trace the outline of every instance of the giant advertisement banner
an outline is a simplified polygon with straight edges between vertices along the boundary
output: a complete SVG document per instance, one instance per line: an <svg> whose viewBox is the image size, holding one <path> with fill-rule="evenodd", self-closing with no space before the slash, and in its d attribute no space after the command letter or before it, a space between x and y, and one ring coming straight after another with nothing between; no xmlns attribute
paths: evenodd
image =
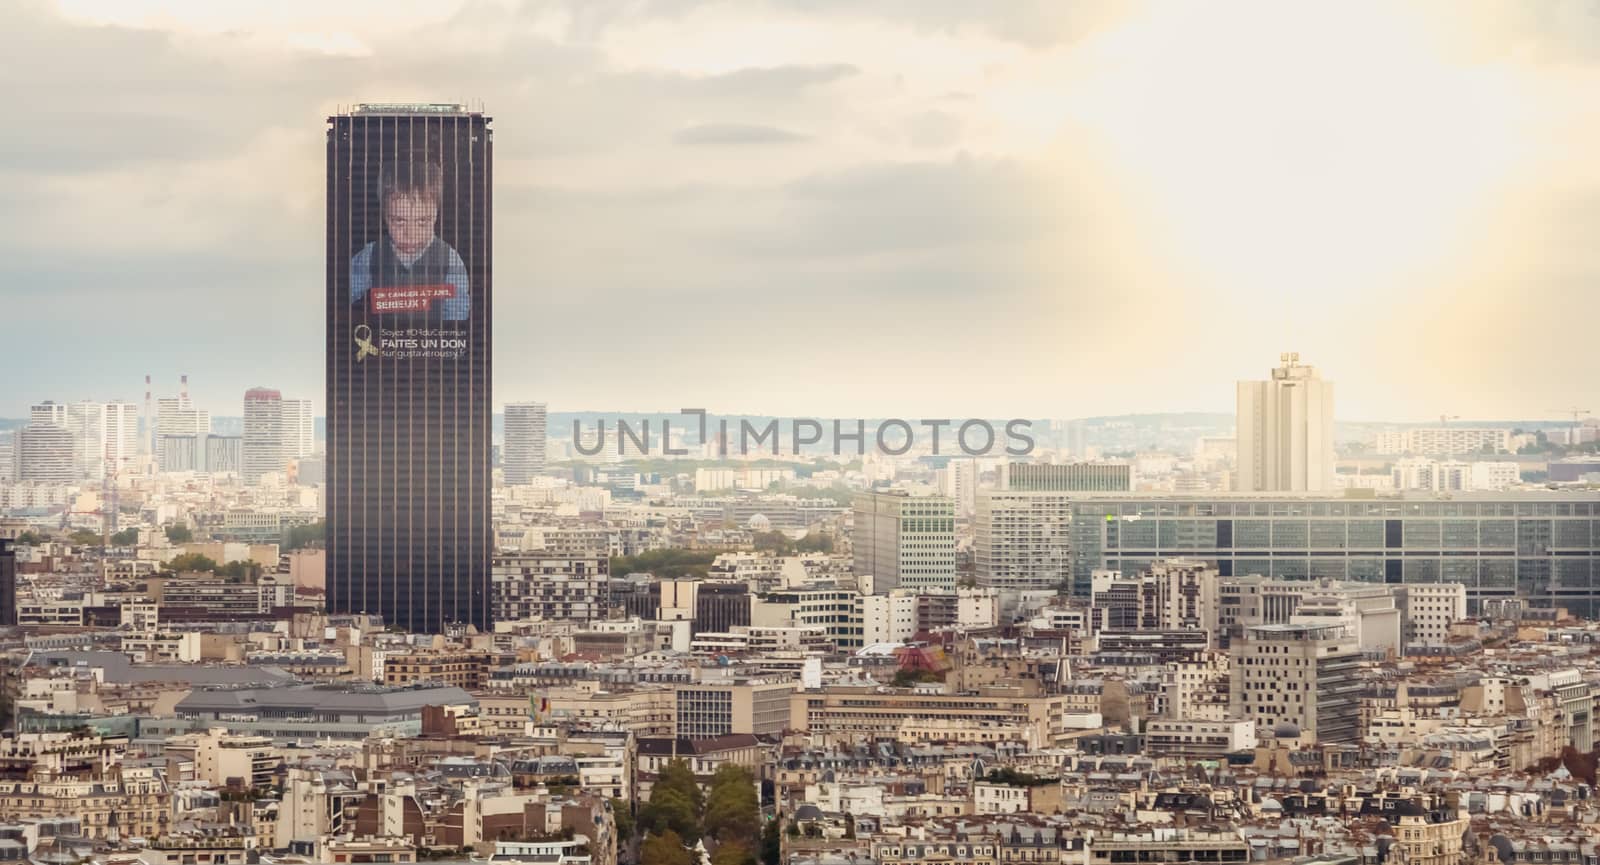
<svg viewBox="0 0 1600 865"><path fill-rule="evenodd" d="M473 255L473 231L482 221L473 219L472 205L476 196L460 188L461 171L446 172L440 152L384 152L364 154L369 170L376 161L376 183L367 184L370 200L363 202L360 230L350 231L348 295L351 306L351 341L358 362L409 360L459 361L468 356L473 344L474 288L467 257Z"/></svg>

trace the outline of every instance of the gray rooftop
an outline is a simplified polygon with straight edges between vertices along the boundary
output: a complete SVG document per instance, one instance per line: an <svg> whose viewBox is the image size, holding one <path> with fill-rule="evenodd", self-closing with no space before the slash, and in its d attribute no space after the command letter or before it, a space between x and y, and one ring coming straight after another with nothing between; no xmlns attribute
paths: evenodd
<svg viewBox="0 0 1600 865"><path fill-rule="evenodd" d="M106 683L121 684L160 682L179 684L185 683L200 687L216 685L279 685L297 680L294 675L280 668L267 666L180 664L134 664L127 654L109 651L57 651L37 653L31 663L35 667L102 668Z"/></svg>
<svg viewBox="0 0 1600 865"><path fill-rule="evenodd" d="M197 689L175 706L179 714L219 712L257 712L264 709L393 716L419 713L424 706L469 704L476 705L477 699L459 687L418 687L388 688L379 686L298 684L292 686Z"/></svg>

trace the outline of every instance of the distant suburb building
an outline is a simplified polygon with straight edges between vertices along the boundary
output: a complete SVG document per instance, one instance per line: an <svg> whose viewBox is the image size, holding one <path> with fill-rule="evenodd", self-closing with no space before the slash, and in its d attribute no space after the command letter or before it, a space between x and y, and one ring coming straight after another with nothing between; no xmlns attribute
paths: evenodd
<svg viewBox="0 0 1600 865"><path fill-rule="evenodd" d="M1001 489L1019 492L1112 492L1132 490L1131 465L1124 463L1078 462L1052 464L1045 463L1010 462L1001 466Z"/></svg>

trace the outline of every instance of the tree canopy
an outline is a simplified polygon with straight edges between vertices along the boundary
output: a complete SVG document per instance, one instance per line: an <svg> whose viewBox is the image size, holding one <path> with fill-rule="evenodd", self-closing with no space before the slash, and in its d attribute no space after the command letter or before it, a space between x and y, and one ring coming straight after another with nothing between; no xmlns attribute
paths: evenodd
<svg viewBox="0 0 1600 865"><path fill-rule="evenodd" d="M645 841L641 848L641 865L696 865L693 855L686 847L683 838L673 831L669 830L661 834L652 836Z"/></svg>
<svg viewBox="0 0 1600 865"><path fill-rule="evenodd" d="M705 578L718 553L712 551L694 551L682 549L664 549L646 551L634 556L619 556L610 558L610 573L619 576L637 572L648 572L662 579Z"/></svg>
<svg viewBox="0 0 1600 865"><path fill-rule="evenodd" d="M218 566L214 560L200 553L187 553L176 556L165 564L166 569L175 572L215 572Z"/></svg>
<svg viewBox="0 0 1600 865"><path fill-rule="evenodd" d="M654 834L674 833L686 843L693 843L701 837L700 821L705 807L702 793L694 776L687 763L682 760L675 760L665 765L652 786L649 802L641 814L640 822L645 829Z"/></svg>
<svg viewBox="0 0 1600 865"><path fill-rule="evenodd" d="M315 548L322 548L325 537L325 523L321 520L304 525L291 527L288 532L286 548L291 551L310 547Z"/></svg>
<svg viewBox="0 0 1600 865"><path fill-rule="evenodd" d="M193 532L184 524L178 523L166 527L165 532L169 541L174 544L191 542L193 539Z"/></svg>
<svg viewBox="0 0 1600 865"><path fill-rule="evenodd" d="M720 845L737 845L743 849L745 857L754 862L754 851L758 849L762 833L760 806L753 776L747 768L733 764L725 764L719 767L713 778L709 797L707 797L703 827L705 835L716 839ZM744 865L742 860L726 865Z"/></svg>

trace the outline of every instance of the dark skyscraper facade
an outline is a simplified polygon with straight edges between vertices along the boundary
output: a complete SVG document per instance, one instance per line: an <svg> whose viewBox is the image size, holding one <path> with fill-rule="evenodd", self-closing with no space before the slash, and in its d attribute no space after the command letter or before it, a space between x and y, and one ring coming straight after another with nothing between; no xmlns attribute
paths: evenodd
<svg viewBox="0 0 1600 865"><path fill-rule="evenodd" d="M327 600L330 613L380 613L386 621L421 633L437 633L454 623L490 626L491 266L492 136L489 117L456 104L359 105L354 111L329 118L327 146Z"/></svg>

